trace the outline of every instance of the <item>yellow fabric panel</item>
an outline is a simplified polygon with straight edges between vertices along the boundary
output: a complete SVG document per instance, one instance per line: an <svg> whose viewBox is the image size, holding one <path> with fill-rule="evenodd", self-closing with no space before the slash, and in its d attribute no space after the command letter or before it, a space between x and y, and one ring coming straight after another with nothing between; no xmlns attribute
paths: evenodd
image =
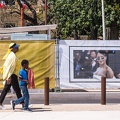
<svg viewBox="0 0 120 120"><path fill-rule="evenodd" d="M18 41L0 41L0 66L2 66L4 62L4 60L2 60L3 56L6 54L8 47L11 42L17 42L15 43L20 44L19 52L16 54L19 60L19 65L22 59L26 59L29 60L29 67L33 69L35 80L35 84L36 88L44 88L44 78L49 76L50 80L49 84L50 88L55 88L55 42L54 40L50 40L44 41L46 40L41 41L31 40L33 41L29 40L22 41L16 40ZM1 73L0 76L0 88L3 88L3 82ZM19 69L20 65L19 67L18 65L18 71Z"/></svg>

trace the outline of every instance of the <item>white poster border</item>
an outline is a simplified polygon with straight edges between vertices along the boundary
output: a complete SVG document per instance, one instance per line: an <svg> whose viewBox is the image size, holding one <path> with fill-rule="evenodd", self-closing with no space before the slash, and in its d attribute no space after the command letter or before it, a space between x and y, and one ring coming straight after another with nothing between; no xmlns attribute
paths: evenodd
<svg viewBox="0 0 120 120"><path fill-rule="evenodd" d="M96 48L95 50L101 50L99 49L106 50L120 50L120 41L116 40L112 41L105 41L89 40L60 40L59 43L59 68L60 74L59 72L60 80L60 87L63 88L81 88L97 88L101 86L97 83L100 83L101 81L101 77L97 77L94 79L75 79L74 81L73 72L73 51L76 50L94 50L94 47ZM116 78L112 78L114 79L107 79L107 86L110 87L120 87L120 78L119 80L118 78L116 82Z"/></svg>

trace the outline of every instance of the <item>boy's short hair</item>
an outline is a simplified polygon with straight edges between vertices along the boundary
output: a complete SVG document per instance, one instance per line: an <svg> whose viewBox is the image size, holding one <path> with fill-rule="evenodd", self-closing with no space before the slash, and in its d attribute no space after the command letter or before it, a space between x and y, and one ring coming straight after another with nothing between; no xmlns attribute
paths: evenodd
<svg viewBox="0 0 120 120"><path fill-rule="evenodd" d="M22 67L24 64L29 64L28 60L24 59L23 59L21 63Z"/></svg>

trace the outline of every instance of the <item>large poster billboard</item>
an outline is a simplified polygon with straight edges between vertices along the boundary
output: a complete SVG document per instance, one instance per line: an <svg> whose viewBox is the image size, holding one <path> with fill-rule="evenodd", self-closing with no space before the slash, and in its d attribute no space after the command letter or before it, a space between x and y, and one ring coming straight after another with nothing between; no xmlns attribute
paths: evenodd
<svg viewBox="0 0 120 120"><path fill-rule="evenodd" d="M72 40L66 40L63 45L63 41L61 42L60 43L60 51L60 72L60 83L61 87L74 88L93 88L91 87L96 88L100 87L100 85L101 79L102 76L106 77L106 79L108 87L118 87L119 89L120 83L120 59L120 42L112 41L80 41L76 40L70 41Z"/></svg>

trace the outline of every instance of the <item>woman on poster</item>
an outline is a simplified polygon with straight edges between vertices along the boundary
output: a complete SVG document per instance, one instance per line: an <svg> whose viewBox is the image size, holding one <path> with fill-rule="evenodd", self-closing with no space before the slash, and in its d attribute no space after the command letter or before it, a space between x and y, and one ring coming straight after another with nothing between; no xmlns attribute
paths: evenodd
<svg viewBox="0 0 120 120"><path fill-rule="evenodd" d="M103 50L99 50L101 51L98 51L97 55L97 59L99 66L97 69L94 73L93 77L96 75L103 77L110 78L114 78L114 73L112 69L107 65L107 56L105 51Z"/></svg>

